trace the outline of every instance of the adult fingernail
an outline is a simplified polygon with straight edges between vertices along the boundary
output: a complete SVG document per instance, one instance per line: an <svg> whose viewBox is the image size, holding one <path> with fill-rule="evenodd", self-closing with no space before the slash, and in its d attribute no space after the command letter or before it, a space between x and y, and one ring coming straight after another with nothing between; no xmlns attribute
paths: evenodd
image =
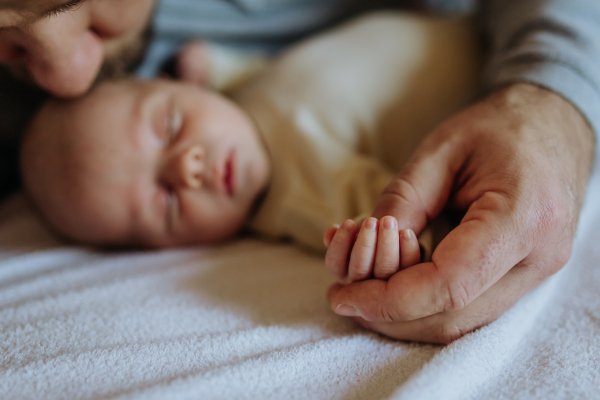
<svg viewBox="0 0 600 400"><path fill-rule="evenodd" d="M353 228L354 223L353 222L352 220L347 220L342 224L341 228L347 231L351 231Z"/></svg>
<svg viewBox="0 0 600 400"><path fill-rule="evenodd" d="M372 231L375 231L377 224L377 220L374 218L367 218L364 223L365 228Z"/></svg>
<svg viewBox="0 0 600 400"><path fill-rule="evenodd" d="M397 228L397 223L396 219L390 216L386 216L388 217L384 217L383 220L382 219L384 229L389 230L396 230Z"/></svg>
<svg viewBox="0 0 600 400"><path fill-rule="evenodd" d="M341 304L336 307L335 312L337 314L342 316L353 317L358 317L361 315L360 314L357 309L351 306L345 304Z"/></svg>

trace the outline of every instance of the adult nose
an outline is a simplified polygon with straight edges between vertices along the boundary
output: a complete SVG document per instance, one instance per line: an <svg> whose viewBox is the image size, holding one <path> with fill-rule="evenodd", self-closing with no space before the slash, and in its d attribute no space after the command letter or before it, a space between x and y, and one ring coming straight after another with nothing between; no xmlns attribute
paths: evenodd
<svg viewBox="0 0 600 400"><path fill-rule="evenodd" d="M90 22L87 14L72 15L66 14L40 20L25 28L10 28L0 34L0 63L18 65L27 69L31 77L37 85L58 97L74 97L85 93L94 81L103 61L104 55L102 40L93 30L89 29ZM78 13L84 10L77 10L72 13Z"/></svg>
<svg viewBox="0 0 600 400"><path fill-rule="evenodd" d="M198 145L194 145L172 156L166 163L161 175L162 180L172 187L182 187L194 189L199 189L203 184L205 169L205 155L203 147Z"/></svg>

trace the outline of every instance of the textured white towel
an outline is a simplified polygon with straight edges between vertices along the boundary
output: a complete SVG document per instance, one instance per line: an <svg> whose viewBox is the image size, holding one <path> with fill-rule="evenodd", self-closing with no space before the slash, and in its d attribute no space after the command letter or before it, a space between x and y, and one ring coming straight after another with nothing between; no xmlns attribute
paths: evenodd
<svg viewBox="0 0 600 400"><path fill-rule="evenodd" d="M246 239L223 247L146 252L103 252L81 247L66 246L43 229L19 196L0 207L0 399L344 399L497 399L600 398L600 230L600 176L598 169L591 183L570 265L520 302L497 321L446 347L393 341L357 327L331 312L323 294L332 280L324 270L322 260L289 246Z"/></svg>

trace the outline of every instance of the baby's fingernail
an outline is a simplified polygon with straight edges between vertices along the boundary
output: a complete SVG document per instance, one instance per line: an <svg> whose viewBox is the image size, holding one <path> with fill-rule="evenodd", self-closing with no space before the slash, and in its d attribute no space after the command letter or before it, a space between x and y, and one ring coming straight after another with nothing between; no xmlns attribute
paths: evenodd
<svg viewBox="0 0 600 400"><path fill-rule="evenodd" d="M374 218L367 218L364 222L364 227L369 230L374 231L375 231L377 224L377 220Z"/></svg>
<svg viewBox="0 0 600 400"><path fill-rule="evenodd" d="M412 240L416 238L416 236L414 232L410 229L406 229L401 232L401 235L404 240Z"/></svg>
<svg viewBox="0 0 600 400"><path fill-rule="evenodd" d="M342 316L353 317L358 317L361 315L360 314L357 309L351 306L345 304L341 304L336 307L335 312L337 314Z"/></svg>
<svg viewBox="0 0 600 400"><path fill-rule="evenodd" d="M383 220L382 219L384 229L389 230L396 230L397 228L397 222L395 218L391 217L387 216L389 217L384 217Z"/></svg>
<svg viewBox="0 0 600 400"><path fill-rule="evenodd" d="M354 224L352 220L347 220L342 224L341 228L347 231L351 231L353 228Z"/></svg>

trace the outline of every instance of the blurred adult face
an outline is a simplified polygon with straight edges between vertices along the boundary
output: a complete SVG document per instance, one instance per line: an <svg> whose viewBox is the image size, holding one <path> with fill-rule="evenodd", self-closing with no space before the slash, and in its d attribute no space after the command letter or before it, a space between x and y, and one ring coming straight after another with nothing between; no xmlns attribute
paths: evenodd
<svg viewBox="0 0 600 400"><path fill-rule="evenodd" d="M7 65L12 72L20 77L34 81L39 86L57 97L76 97L86 92L98 76L119 76L142 56L145 48L149 23L155 0L0 0L0 63Z"/></svg>

